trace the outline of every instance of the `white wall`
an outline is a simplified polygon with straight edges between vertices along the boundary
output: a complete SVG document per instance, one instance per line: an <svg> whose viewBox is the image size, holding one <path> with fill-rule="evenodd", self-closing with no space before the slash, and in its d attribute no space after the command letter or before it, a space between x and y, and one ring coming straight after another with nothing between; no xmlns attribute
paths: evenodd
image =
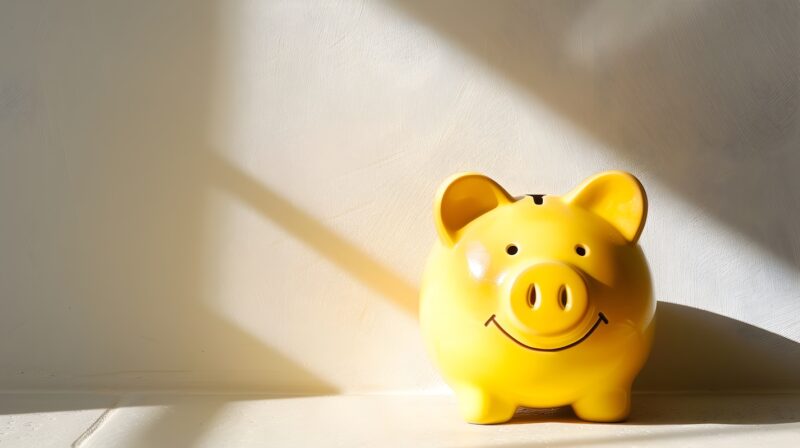
<svg viewBox="0 0 800 448"><path fill-rule="evenodd" d="M576 4L351 2L227 2L13 1L0 3L0 388L224 389L321 392L443 389L422 348L415 316L418 279L434 236L429 205L438 182L455 171L476 170L493 176L513 193L563 193L589 174L617 167L637 174L648 190L652 210L641 242L651 264L661 309L655 352L637 387L643 390L800 388L800 218L799 11L798 3L662 2L647 4L597 1Z"/></svg>

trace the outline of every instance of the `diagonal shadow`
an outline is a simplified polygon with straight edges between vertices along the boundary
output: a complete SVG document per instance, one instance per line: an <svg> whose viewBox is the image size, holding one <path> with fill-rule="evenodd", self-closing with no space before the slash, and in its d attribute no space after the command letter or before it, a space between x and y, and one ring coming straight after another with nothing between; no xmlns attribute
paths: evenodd
<svg viewBox="0 0 800 448"><path fill-rule="evenodd" d="M207 303L213 295L209 280L219 268L208 248L207 196L210 179L189 164L205 150L215 72L219 65L220 27L228 10L217 0L143 4L82 0L65 4L57 2L21 2L3 5L0 19L0 49L5 61L0 67L0 139L4 148L0 152L0 207L3 212L0 258L3 309L0 318L0 387L7 391L29 390L86 392L92 396L2 397L0 414L15 414L105 408L115 404L113 398L132 390L196 392L207 390L329 394L338 391L329 382L221 315ZM189 446L204 433L220 406L210 403L187 415L169 411L142 426L142 440L150 441L176 427L183 428L174 446ZM153 396L142 405L181 406L170 397ZM125 400L115 406L139 406Z"/></svg>
<svg viewBox="0 0 800 448"><path fill-rule="evenodd" d="M800 269L800 233L795 230L800 216L800 178L795 172L800 164L800 25L800 4L794 1L632 2L435 1L394 1L395 8L426 24L484 62L537 101L541 101L629 160L632 167L657 177L681 197L761 245L787 264Z"/></svg>
<svg viewBox="0 0 800 448"><path fill-rule="evenodd" d="M313 249L379 295L390 300L399 307L410 314L416 316L418 309L418 292L412 284L374 258L365 251L330 229L306 212L271 190L260 181L236 167L212 151L208 151L206 160L203 168L211 184L230 193L256 210L263 216L277 224L293 236Z"/></svg>
<svg viewBox="0 0 800 448"><path fill-rule="evenodd" d="M229 191L372 289L409 313L416 314L416 289L399 275L254 178L210 151L197 130L207 127L212 68L220 64L215 58L219 2L120 7L85 1L62 8L52 5L22 24L45 23L46 39L19 39L33 45L51 45L41 64L29 70L25 60L2 68L22 98L20 113L4 108L3 130L21 128L27 113L42 105L24 95L39 88L27 84L31 78L57 92L48 111L62 141L10 140L12 149L3 153L2 178L13 187L3 190L6 233L26 236L7 245L2 260L12 273L22 272L15 260L29 257L26 241L41 240L33 252L40 257L45 286L14 279L0 319L4 353L13 353L16 333L34 335L26 349L41 354L34 359L45 377L56 369L55 378L28 382L47 387L74 385L87 388L152 387L169 384L198 389L211 385L263 387L269 373L296 381L278 385L285 390L308 386L322 394L336 390L302 366L225 319L203 302L201 279L208 275L207 254L202 253L204 193L209 185ZM581 11L573 6L543 5L542 29L531 30L526 21L531 15L509 14L507 8L466 3L453 8L408 4L405 8L438 25L491 62L504 66L513 79L592 131L648 165L650 157L667 161L664 179L699 203L719 201L709 208L786 259L792 259L797 247L779 239L785 232L769 201L756 201L775 192L774 201L796 201L797 179L778 176L760 180L743 171L726 152L704 154L689 122L713 111L688 100L699 112L668 99L671 94L686 100L667 78L656 78L655 86L669 94L660 98L668 113L681 114L679 133L659 128L656 112L630 113L641 100L613 80L596 79L567 64L554 73L539 73L539 67L552 67L548 44L557 47L558 25L569 25L568 14ZM777 121L779 132L744 132L722 118L707 132L719 131L746 159L758 156L735 144L742 131L746 141L765 144L765 162L753 166L768 174L785 174L795 157L780 146L792 138L793 125ZM758 13L752 5L723 6L722 21L747 12L775 25L753 41L776 43L773 53L762 55L741 45L751 58L792 57L781 40L793 11ZM142 435L145 441L175 425L190 425L196 438L217 410L205 407L186 422L176 422L167 414ZM5 405L0 412L30 412L94 407L100 404L56 400L29 405ZM581 86L605 80L614 99L608 117L599 117L590 100L601 93ZM793 89L791 79L783 79L785 64L764 68L777 89ZM520 55L514 42L502 44L492 39L509 29L524 39L527 46ZM759 122L768 130L785 101L762 104L769 120ZM751 212L763 214L763 223L751 222L737 206L741 200L753 201ZM26 383L10 375L13 368L4 358L2 384L12 388ZM12 197L16 189L31 191L31 201L43 210L32 210ZM696 325L695 336L701 336L701 323L689 312L674 312L674 325L681 326L684 317ZM656 348L682 357L681 340L658 344ZM732 111L755 99L721 96ZM720 161L725 177L703 175ZM203 370L215 370L219 376L206 378L189 375ZM649 72L627 74L634 82L644 83ZM200 160L204 167L194 172L186 160ZM745 107L744 123L760 115ZM697 385L710 384L700 373L693 373ZM729 369L744 360L730 353ZM785 385L797 384L782 374L775 377ZM754 384L772 377L759 376L740 384ZM643 385L658 388L644 373ZM737 201L720 194L728 187ZM57 371L54 360L63 362L66 371ZM724 338L705 350L724 347ZM736 336L739 328L719 325ZM477 39L470 37L470 25L479 31ZM695 362L703 361L702 350L695 352ZM783 90L766 96L780 99ZM246 369L256 376L237 376ZM30 222L41 227L29 232ZM43 52L38 46L27 54Z"/></svg>

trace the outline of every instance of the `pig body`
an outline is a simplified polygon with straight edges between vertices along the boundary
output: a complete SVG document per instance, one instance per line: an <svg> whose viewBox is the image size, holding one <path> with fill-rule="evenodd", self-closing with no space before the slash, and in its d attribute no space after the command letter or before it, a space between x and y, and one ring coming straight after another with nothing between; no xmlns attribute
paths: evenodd
<svg viewBox="0 0 800 448"><path fill-rule="evenodd" d="M509 420L518 406L541 408L571 405L580 418L592 421L619 421L629 416L631 384L649 355L653 335L655 305L647 262L637 242L645 221L647 206L644 190L634 177L624 172L605 172L590 178L565 196L535 195L512 197L490 178L472 173L453 176L444 183L437 194L434 211L439 240L430 254L421 289L420 323L430 353L456 395L463 418L472 423L497 423Z"/></svg>

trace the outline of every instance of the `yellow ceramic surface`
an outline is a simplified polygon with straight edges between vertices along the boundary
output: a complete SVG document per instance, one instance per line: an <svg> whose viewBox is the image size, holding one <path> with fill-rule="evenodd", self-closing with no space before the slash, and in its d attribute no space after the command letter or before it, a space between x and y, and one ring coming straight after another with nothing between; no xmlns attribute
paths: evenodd
<svg viewBox="0 0 800 448"><path fill-rule="evenodd" d="M592 421L620 421L629 415L631 384L645 362L651 346L655 308L647 262L637 242L645 222L647 207L645 192L637 179L628 173L613 171L595 175L564 196L532 195L513 197L494 181L476 173L457 174L444 182L436 196L434 213L439 239L429 258L422 285L420 320L428 348L448 384L456 393L462 415L468 422L486 424L508 421L518 406L535 407L571 406L580 418Z"/></svg>

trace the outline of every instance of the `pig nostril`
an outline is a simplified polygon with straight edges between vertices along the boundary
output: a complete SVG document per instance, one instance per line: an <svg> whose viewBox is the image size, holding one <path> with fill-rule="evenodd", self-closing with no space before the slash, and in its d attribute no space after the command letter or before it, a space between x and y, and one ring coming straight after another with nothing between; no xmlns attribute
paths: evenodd
<svg viewBox="0 0 800 448"><path fill-rule="evenodd" d="M571 308L569 298L569 292L566 286L562 285L559 290L559 301L562 309L567 310Z"/></svg>
<svg viewBox="0 0 800 448"><path fill-rule="evenodd" d="M538 308L537 307L537 289L535 285L536 284L531 284L528 289L528 298L529 306L534 309Z"/></svg>

